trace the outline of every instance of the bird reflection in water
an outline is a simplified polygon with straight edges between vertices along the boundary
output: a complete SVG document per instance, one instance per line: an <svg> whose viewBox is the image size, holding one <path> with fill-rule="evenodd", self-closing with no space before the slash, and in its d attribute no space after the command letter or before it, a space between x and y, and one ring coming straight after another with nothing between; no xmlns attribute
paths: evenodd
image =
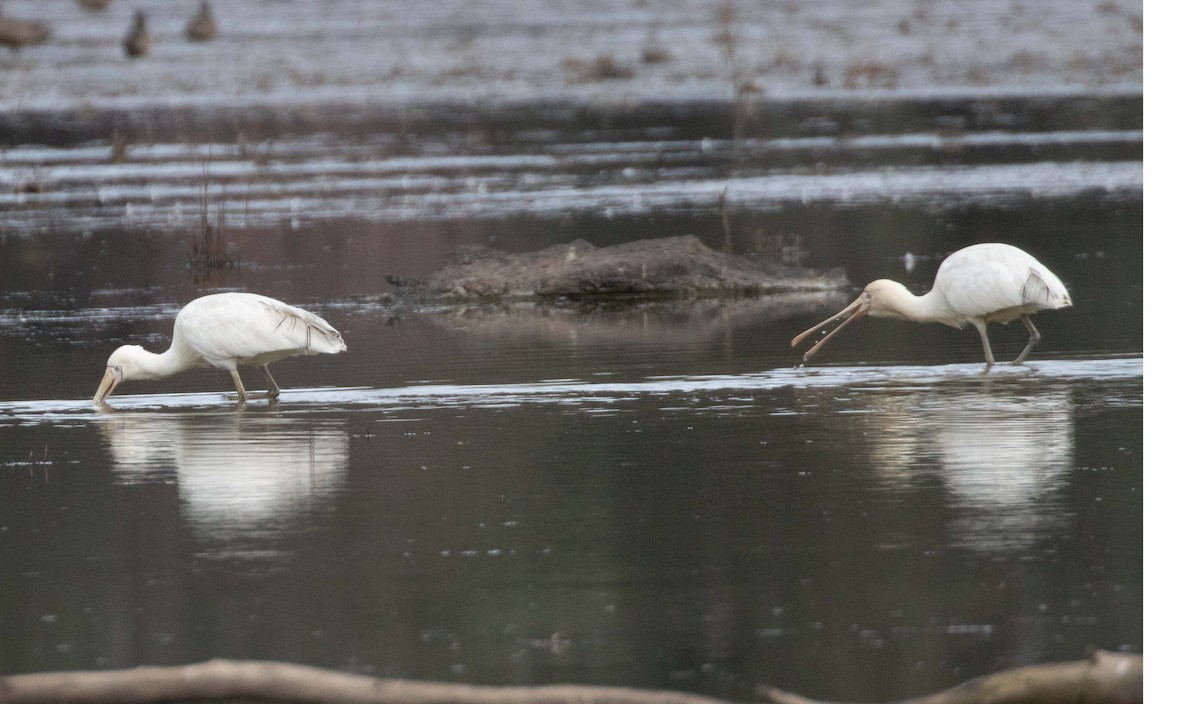
<svg viewBox="0 0 1200 704"><path fill-rule="evenodd" d="M1067 527L1065 486L1073 463L1073 404L1066 390L1040 390L1026 394L985 387L981 389L959 389L924 395L917 402L890 395L874 417L882 429L871 450L875 466L893 482L908 485L932 473L944 488L947 505L953 513L949 528L951 545L992 553L1029 549L1041 539Z"/></svg>
<svg viewBox="0 0 1200 704"><path fill-rule="evenodd" d="M275 413L237 413L196 414L130 413L104 416L98 423L113 457L114 472L125 482L177 483L181 515L204 554L217 557L244 556L283 549L280 542L313 521L315 515L331 507L333 497L344 487L348 464L349 436L342 422L280 416Z"/></svg>

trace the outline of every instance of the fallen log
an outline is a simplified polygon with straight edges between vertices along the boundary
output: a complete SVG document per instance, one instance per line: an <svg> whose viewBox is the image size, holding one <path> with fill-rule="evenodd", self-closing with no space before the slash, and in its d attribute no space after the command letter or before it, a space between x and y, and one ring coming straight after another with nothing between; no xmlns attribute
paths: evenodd
<svg viewBox="0 0 1200 704"><path fill-rule="evenodd" d="M1035 665L1007 670L973 679L944 691L891 704L1064 704L1134 704L1142 702L1143 667L1142 656L1098 651L1089 660ZM769 686L759 686L757 694L773 704L832 704L783 691Z"/></svg>
<svg viewBox="0 0 1200 704"><path fill-rule="evenodd" d="M613 687L554 685L528 687L514 686L487 686L379 678L281 662L216 660L175 667L139 667L123 670L23 674L0 677L0 704L141 704L185 700L215 700L232 698L320 704L553 704L569 702L580 704L728 704L716 699L684 693Z"/></svg>
<svg viewBox="0 0 1200 704"><path fill-rule="evenodd" d="M282 662L215 660L195 664L163 667L146 666L122 670L35 673L0 676L0 704L146 704L169 701L238 699L334 704L730 704L722 700L689 693L616 687L572 685L516 686L485 686L371 677ZM1099 652L1091 660L1024 667L974 679L944 692L907 700L903 704L1035 704L1057 702L1081 704L1129 704L1142 701L1142 656ZM827 704L762 685L756 693L774 704Z"/></svg>

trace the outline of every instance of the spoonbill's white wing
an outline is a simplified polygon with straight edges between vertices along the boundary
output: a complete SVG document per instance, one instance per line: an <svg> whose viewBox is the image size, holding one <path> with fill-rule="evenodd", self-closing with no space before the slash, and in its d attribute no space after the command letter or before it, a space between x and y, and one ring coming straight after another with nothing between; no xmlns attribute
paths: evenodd
<svg viewBox="0 0 1200 704"><path fill-rule="evenodd" d="M183 342L208 363L221 368L231 369L239 362L254 365L266 364L289 356L339 352L347 349L340 334L322 318L307 311L264 296L248 293L222 293L201 297L191 302L180 311L175 323L175 338Z"/></svg>
<svg viewBox="0 0 1200 704"><path fill-rule="evenodd" d="M987 243L964 248L947 257L938 270L933 289L942 295L950 308L962 317L1005 321L1036 310L1060 308L1071 305L1069 294L1059 278L1029 254L1013 246L996 243Z"/></svg>

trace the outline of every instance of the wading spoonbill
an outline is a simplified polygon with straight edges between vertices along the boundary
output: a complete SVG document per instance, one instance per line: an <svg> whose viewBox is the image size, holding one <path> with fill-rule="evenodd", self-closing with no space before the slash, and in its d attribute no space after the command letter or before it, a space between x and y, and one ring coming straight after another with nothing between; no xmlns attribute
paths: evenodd
<svg viewBox="0 0 1200 704"><path fill-rule="evenodd" d="M885 279L876 280L867 285L859 297L839 313L791 339L793 347L831 323L846 318L836 328L804 354L805 362L836 334L853 321L865 316L896 318L918 322L943 323L959 329L970 323L980 332L987 372L995 363L988 339L986 327L988 323L1005 323L1021 318L1030 335L1029 342L1012 364L1022 364L1041 337L1029 315L1040 310L1072 306L1069 294L1059 278L1032 256L1017 247L999 243L983 243L966 247L951 254L940 265L931 290L923 296L912 295L901 283Z"/></svg>
<svg viewBox="0 0 1200 704"><path fill-rule="evenodd" d="M244 402L249 398L275 398L281 392L266 365L291 356L341 352L347 349L339 332L319 316L271 298L251 293L227 292L200 297L185 305L176 316L171 347L161 354L149 352L137 345L124 345L109 356L105 373L92 402L101 405L120 383L127 380L161 379L192 368L210 366L228 370L233 378L239 402ZM260 367L267 377L268 392L248 395L237 371L238 364Z"/></svg>

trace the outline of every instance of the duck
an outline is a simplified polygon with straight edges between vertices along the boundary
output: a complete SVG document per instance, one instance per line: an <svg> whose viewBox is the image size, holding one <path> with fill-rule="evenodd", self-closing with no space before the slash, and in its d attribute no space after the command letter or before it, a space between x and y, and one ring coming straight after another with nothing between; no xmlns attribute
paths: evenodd
<svg viewBox="0 0 1200 704"><path fill-rule="evenodd" d="M128 56L132 58L142 57L148 52L151 44L151 37L148 30L145 13L141 10L137 10L134 15L133 22L124 40L123 45Z"/></svg>
<svg viewBox="0 0 1200 704"><path fill-rule="evenodd" d="M5 16L0 9L0 45L8 46L15 53L25 46L45 43L50 36L51 31L48 25L40 22L19 19Z"/></svg>
<svg viewBox="0 0 1200 704"><path fill-rule="evenodd" d="M216 24L207 0L202 0L196 13L188 22L185 33L188 40L196 42L209 41L215 37L217 30Z"/></svg>

